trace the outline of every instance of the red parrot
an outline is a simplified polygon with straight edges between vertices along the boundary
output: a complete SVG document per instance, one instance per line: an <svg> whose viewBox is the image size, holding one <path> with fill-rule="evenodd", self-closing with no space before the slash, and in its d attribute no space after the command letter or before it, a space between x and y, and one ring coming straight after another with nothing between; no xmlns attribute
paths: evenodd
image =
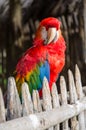
<svg viewBox="0 0 86 130"><path fill-rule="evenodd" d="M57 81L58 75L61 71L65 63L65 51L66 47L64 39L61 33L60 26L60 22L58 19L51 17L48 18L46 18L41 21L38 28L33 41L33 46L27 50L19 61L16 67L16 81L19 93L20 93L21 89L21 87L20 87L23 82L27 82L29 87L30 93L32 94L33 89L37 90L39 91L39 95L42 96L41 89L42 89L42 85L44 76L46 77L49 83L50 91L52 88L52 83Z"/></svg>

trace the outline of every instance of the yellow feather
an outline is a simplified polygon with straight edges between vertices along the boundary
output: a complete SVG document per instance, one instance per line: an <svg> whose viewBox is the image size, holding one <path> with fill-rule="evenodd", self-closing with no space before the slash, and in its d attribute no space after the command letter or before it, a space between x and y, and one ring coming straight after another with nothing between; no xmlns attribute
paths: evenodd
<svg viewBox="0 0 86 130"><path fill-rule="evenodd" d="M31 71L27 73L25 77L26 81L28 81L33 71L31 69Z"/></svg>

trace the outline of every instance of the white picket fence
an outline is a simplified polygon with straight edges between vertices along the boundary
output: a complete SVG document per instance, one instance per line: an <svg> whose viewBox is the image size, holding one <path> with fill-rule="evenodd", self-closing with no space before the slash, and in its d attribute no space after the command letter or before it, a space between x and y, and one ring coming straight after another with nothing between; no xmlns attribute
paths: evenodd
<svg viewBox="0 0 86 130"><path fill-rule="evenodd" d="M66 85L66 82L63 76L60 77L60 86L57 87L55 83L54 82L52 86L52 90L50 93L48 82L46 78L45 77L43 83L43 87L42 91L43 93L43 97L41 100L39 97L38 91L34 90L33 93L32 97L31 97L28 89L28 85L25 83L23 83L21 87L22 91L22 104L21 102L16 88L16 84L14 79L13 77L9 77L8 82L7 89L8 87L7 96L7 106L5 109L3 97L1 90L0 88L0 122L1 122L0 126L0 130L46 130L86 130L86 87L82 87L81 77L80 72L76 64L75 69L75 77L69 69L68 72L68 78L69 84ZM58 95L58 87L60 87L60 92ZM68 92L67 90L68 88Z"/></svg>

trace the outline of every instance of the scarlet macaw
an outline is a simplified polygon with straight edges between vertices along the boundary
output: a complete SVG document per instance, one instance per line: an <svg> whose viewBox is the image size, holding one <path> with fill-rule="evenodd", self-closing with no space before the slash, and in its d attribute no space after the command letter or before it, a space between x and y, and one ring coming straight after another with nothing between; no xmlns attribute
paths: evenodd
<svg viewBox="0 0 86 130"><path fill-rule="evenodd" d="M50 91L52 88L52 83L55 82L65 63L65 50L66 48L64 39L62 36L60 28L60 22L58 19L52 17L46 18L40 22L39 26L35 35L35 37L33 41L33 46L25 52L25 53L19 61L16 67L16 81L19 93L21 88L22 87L20 87L23 82L27 82L29 86L29 89L32 95L32 93L33 89L38 90L40 94L40 96L42 96L41 89L42 89L42 85L44 76L46 77L49 83Z"/></svg>

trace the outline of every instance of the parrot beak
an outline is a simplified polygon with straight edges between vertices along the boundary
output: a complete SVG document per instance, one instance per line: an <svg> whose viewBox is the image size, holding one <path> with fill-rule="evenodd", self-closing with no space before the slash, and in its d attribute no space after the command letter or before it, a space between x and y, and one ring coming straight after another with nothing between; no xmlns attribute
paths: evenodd
<svg viewBox="0 0 86 130"><path fill-rule="evenodd" d="M47 38L48 36L47 44L48 44L54 41L55 38L57 34L57 32L56 28L50 28L48 29Z"/></svg>

